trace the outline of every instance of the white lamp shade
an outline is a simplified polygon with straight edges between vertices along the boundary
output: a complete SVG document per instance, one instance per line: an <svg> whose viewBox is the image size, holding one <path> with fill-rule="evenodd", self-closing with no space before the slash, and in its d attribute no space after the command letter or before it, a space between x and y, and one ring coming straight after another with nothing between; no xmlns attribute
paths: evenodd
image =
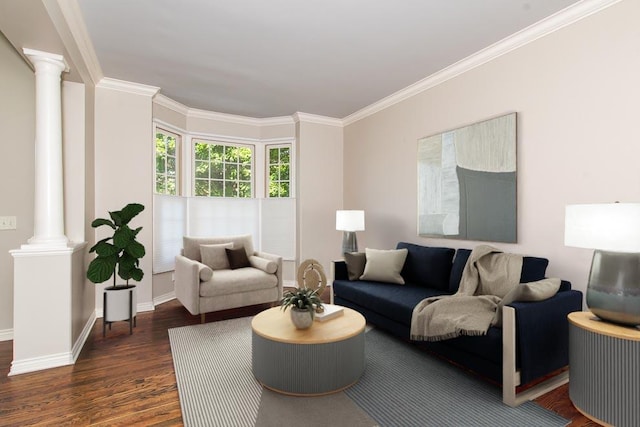
<svg viewBox="0 0 640 427"><path fill-rule="evenodd" d="M614 203L610 204L596 204L570 205L566 207L565 224L565 245L570 246L618 252L640 252L640 203Z"/></svg>
<svg viewBox="0 0 640 427"><path fill-rule="evenodd" d="M345 231L360 231L365 230L364 210L337 210L336 213L336 230Z"/></svg>

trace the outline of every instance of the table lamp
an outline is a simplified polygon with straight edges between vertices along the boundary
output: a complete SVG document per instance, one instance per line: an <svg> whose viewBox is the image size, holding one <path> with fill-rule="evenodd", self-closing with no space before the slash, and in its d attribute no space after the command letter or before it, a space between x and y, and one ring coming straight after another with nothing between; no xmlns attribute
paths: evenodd
<svg viewBox="0 0 640 427"><path fill-rule="evenodd" d="M365 230L364 210L338 210L336 213L336 230L343 231L342 249L342 253L354 252L358 251L356 232L357 231Z"/></svg>
<svg viewBox="0 0 640 427"><path fill-rule="evenodd" d="M570 205L566 207L565 224L565 245L576 247L595 249L592 261L586 296L587 305L594 314L604 320L626 325L640 325L640 203L613 203L611 204L596 204Z"/></svg>

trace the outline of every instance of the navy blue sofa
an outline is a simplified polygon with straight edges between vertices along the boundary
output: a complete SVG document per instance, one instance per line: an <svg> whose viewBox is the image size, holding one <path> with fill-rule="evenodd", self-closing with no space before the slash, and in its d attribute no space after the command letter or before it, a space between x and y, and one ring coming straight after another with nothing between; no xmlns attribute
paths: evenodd
<svg viewBox="0 0 640 427"><path fill-rule="evenodd" d="M409 340L411 319L413 308L426 297L456 293L470 250L423 246L400 242L396 248L407 248L408 254L401 274L405 281L404 285L348 279L347 266L344 261L334 261L334 303L354 309L363 314L368 322L399 337ZM582 310L582 292L571 289L571 283L562 280L559 292L550 299L537 302L514 302L508 305L515 310L515 344L516 382L513 386L529 384L568 365L568 325L567 316L570 312ZM485 336L464 336L453 339L435 342L413 342L466 368L505 386L503 375L503 329L492 326ZM520 283L532 282L545 278L548 259L532 257L524 257Z"/></svg>

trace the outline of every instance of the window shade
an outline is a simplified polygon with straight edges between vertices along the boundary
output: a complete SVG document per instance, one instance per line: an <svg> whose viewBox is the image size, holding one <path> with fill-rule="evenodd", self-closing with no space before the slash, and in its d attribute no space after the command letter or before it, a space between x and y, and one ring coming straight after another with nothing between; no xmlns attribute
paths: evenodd
<svg viewBox="0 0 640 427"><path fill-rule="evenodd" d="M163 195L155 194L153 200L153 274L174 270L175 262L175 255L179 254L182 247L182 239L186 231L186 199L178 196Z"/></svg>

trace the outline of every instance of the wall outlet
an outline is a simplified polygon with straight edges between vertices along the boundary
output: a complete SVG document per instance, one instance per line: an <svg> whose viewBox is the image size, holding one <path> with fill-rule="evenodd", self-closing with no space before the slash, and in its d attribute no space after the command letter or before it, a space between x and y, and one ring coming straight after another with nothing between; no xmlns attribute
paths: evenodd
<svg viewBox="0 0 640 427"><path fill-rule="evenodd" d="M0 230L14 230L16 229L17 221L15 216L1 216L0 219Z"/></svg>

